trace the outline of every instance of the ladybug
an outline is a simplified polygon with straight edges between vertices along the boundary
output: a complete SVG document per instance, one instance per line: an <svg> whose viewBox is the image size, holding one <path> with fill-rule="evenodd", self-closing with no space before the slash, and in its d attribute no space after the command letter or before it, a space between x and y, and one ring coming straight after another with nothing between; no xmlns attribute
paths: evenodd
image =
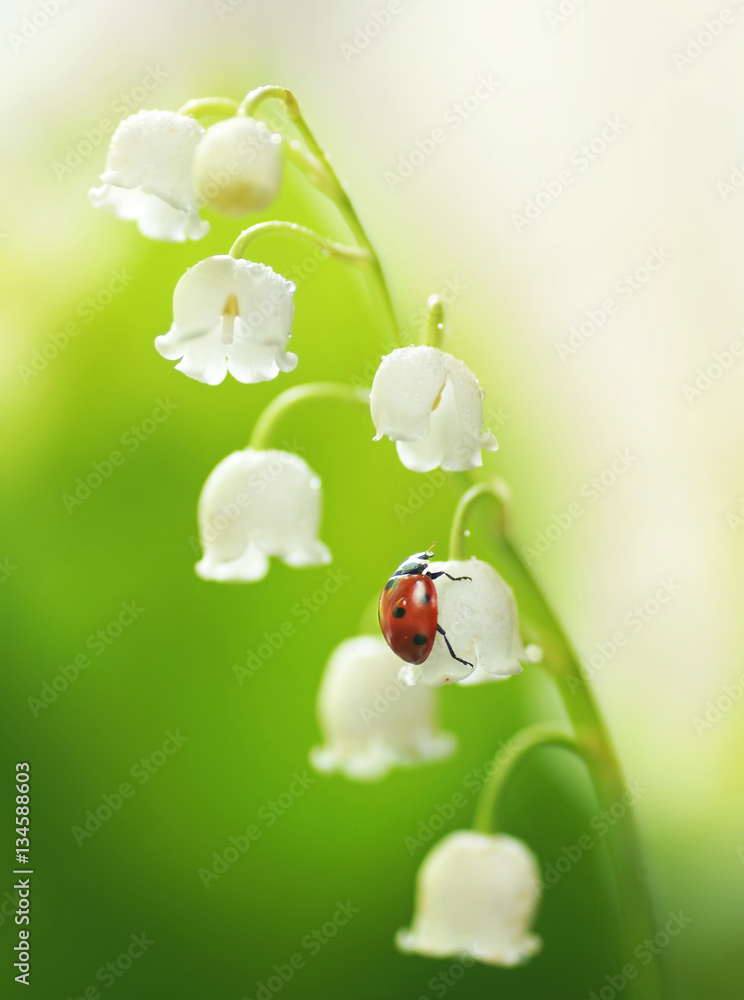
<svg viewBox="0 0 744 1000"><path fill-rule="evenodd" d="M472 667L472 663L457 656L452 648L444 630L438 622L438 610L437 593L433 581L443 575L452 580L471 580L468 576L454 577L444 571L430 572L429 565L434 553L430 550L412 555L401 564L385 585L378 603L378 616L382 633L390 648L404 661L418 665L423 663L431 653L437 632L442 635L452 657L462 663Z"/></svg>

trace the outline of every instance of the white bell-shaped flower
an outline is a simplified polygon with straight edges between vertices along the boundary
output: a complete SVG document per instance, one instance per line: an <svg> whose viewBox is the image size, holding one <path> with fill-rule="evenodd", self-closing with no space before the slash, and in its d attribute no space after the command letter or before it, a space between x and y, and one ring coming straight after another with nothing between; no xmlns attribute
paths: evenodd
<svg viewBox="0 0 744 1000"><path fill-rule="evenodd" d="M281 371L292 371L297 363L297 355L284 351L291 333L294 285L265 265L224 255L204 259L187 270L177 283L173 299L173 323L168 333L156 338L155 345L161 355L170 360L181 359L176 368L193 378L211 385L222 383L228 371L240 382L249 383L271 380Z"/></svg>
<svg viewBox="0 0 744 1000"><path fill-rule="evenodd" d="M326 744L311 751L311 760L316 769L326 772L340 771L351 779L370 780L381 778L393 767L413 765L445 757L455 749L455 739L451 734L438 732L436 722L436 693L431 688L407 686L399 677L400 661L380 636L363 636L344 641L335 649L326 667L318 697L318 717Z"/></svg>
<svg viewBox="0 0 744 1000"><path fill-rule="evenodd" d="M199 201L193 187L192 164L194 153L205 131L194 118L168 111L142 110L122 121L111 138L105 171L101 175L102 187L90 189L89 196L92 205L105 209L121 219L136 221L141 232L149 238L171 241L201 238L209 231L209 224L201 219L198 212Z"/></svg>
<svg viewBox="0 0 744 1000"><path fill-rule="evenodd" d="M425 858L418 873L414 918L412 928L398 932L396 940L400 950L434 957L457 956L467 953L481 962L499 966L514 966L527 960L541 948L541 938L529 932L540 896L538 867L535 857L521 841L504 835L490 835L469 831L455 831L439 842Z"/></svg>
<svg viewBox="0 0 744 1000"><path fill-rule="evenodd" d="M240 216L261 210L269 205L278 194L282 176L281 135L272 132L264 122L247 116L242 116L221 121L210 127L196 149L193 164L194 187L206 204L220 212L232 216Z"/></svg>
<svg viewBox="0 0 744 1000"><path fill-rule="evenodd" d="M226 582L246 582L262 579L269 570L269 556L276 556L292 567L302 567L329 563L331 557L327 547L317 538L321 509L321 482L303 459L286 451L247 449L230 454L212 472L205 483L199 501L198 515L200 535L204 556L196 567L197 574L204 579Z"/></svg>
<svg viewBox="0 0 744 1000"><path fill-rule="evenodd" d="M439 626L443 628L456 656L474 665L468 666L453 658L441 634L437 634L434 645L427 659L420 665L403 664L400 676L411 685L420 681L435 686L454 682L465 683L482 683L488 675L494 680L521 673L520 659L528 659L520 637L516 601L510 588L491 566L477 559L431 562L429 569L433 573L443 571L453 577L470 576L471 580L452 580L443 575L436 579Z"/></svg>
<svg viewBox="0 0 744 1000"><path fill-rule="evenodd" d="M398 454L403 464L412 471L428 472L438 467L448 471L470 470L482 465L481 449L496 450L498 446L495 437L483 428L483 393L475 376L464 363L434 347L413 346L398 349L383 357L374 378L370 398L371 416L376 429L375 441L387 436L397 443Z"/></svg>

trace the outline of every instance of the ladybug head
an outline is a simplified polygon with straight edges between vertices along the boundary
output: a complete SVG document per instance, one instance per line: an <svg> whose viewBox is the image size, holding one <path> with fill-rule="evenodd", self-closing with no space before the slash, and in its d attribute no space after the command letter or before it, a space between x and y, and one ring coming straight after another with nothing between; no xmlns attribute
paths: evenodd
<svg viewBox="0 0 744 1000"><path fill-rule="evenodd" d="M397 569L394 576L411 575L419 575L425 572L434 555L433 546L426 551L414 554L408 557Z"/></svg>

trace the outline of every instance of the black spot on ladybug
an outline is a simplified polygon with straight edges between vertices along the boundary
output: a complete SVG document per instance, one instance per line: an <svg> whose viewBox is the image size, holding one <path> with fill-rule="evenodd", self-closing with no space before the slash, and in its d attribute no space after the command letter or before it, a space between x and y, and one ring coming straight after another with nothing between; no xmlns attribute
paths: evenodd
<svg viewBox="0 0 744 1000"><path fill-rule="evenodd" d="M385 591L389 591L394 585L396 581L392 579L390 579L386 584L384 588Z"/></svg>
<svg viewBox="0 0 744 1000"><path fill-rule="evenodd" d="M427 644L428 640L426 636L420 633L417 633L412 640L415 645L422 645Z"/></svg>
<svg viewBox="0 0 744 1000"><path fill-rule="evenodd" d="M426 592L422 595L422 599L421 597L422 603L426 604L430 603L431 599L430 593Z"/></svg>
<svg viewBox="0 0 744 1000"><path fill-rule="evenodd" d="M398 619L404 617L406 613L406 608L399 606L393 609L392 614L393 617Z"/></svg>

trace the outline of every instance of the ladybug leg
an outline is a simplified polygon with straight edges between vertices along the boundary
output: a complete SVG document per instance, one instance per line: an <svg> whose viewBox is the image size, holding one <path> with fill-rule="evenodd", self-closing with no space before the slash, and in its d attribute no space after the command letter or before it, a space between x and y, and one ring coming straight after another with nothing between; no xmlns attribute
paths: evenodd
<svg viewBox="0 0 744 1000"><path fill-rule="evenodd" d="M429 573L425 574L431 579L434 580L442 576L445 576L451 580L455 581L468 580L472 580L472 578L468 576L454 577L448 573L444 571L438 571L433 573Z"/></svg>
<svg viewBox="0 0 744 1000"><path fill-rule="evenodd" d="M457 656L454 651L450 643L444 630L438 623L436 629L443 637L446 645L451 656L460 663L473 667L473 664Z"/></svg>

